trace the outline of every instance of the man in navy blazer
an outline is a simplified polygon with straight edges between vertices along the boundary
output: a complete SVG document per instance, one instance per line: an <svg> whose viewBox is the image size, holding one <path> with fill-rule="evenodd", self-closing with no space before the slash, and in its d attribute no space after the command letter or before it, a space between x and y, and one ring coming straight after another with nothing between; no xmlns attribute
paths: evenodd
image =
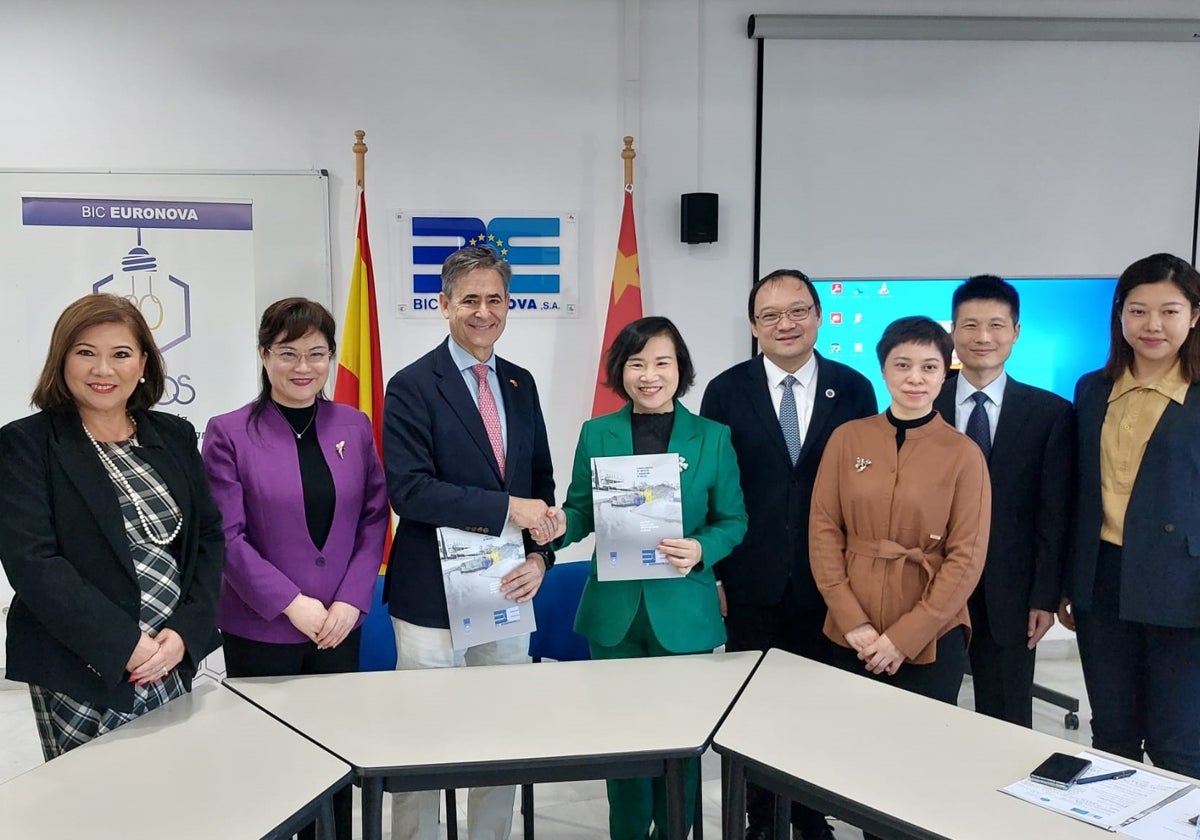
<svg viewBox="0 0 1200 840"><path fill-rule="evenodd" d="M518 604L530 602L554 556L535 542L528 532L553 533L554 480L548 438L534 380L526 370L496 356L492 348L504 330L509 303L510 266L488 247L467 247L450 254L443 266L439 308L449 324L449 338L429 353L391 377L384 403L384 462L390 501L399 519L387 570L385 593L396 636L399 669L505 664L527 660L528 634L455 651L452 645L436 536L439 525L497 536L509 520L526 531L526 561L500 581L503 592ZM515 787L473 788L468 797L469 836L505 840L511 829ZM433 840L438 834L439 792L429 791L394 796L392 835L396 840Z"/></svg>
<svg viewBox="0 0 1200 840"><path fill-rule="evenodd" d="M832 431L844 422L878 413L873 387L861 373L819 355L814 348L822 318L818 293L806 275L796 270L776 270L753 285L748 300L749 325L763 353L725 371L711 381L702 399L701 414L730 426L749 522L745 539L717 568L728 637L727 650L764 650L775 647L824 662L829 646L822 630L827 608L813 580L808 555L809 510L813 485L823 451ZM757 786L747 786L748 840L773 837L773 797ZM793 804L793 835L808 840L832 839L832 833L820 812ZM794 462L780 420L787 390L791 391L797 440L791 441L798 454ZM783 409L782 417L789 418L791 409Z"/></svg>
<svg viewBox="0 0 1200 840"><path fill-rule="evenodd" d="M934 406L945 419L970 436L984 440L992 487L992 525L984 573L968 603L973 633L969 650L977 712L1027 727L1032 727L1032 693L1036 645L1052 625L1059 600L1073 486L1075 442L1074 414L1068 401L1048 391L1017 382L1005 373L1005 364L1020 333L1018 292L1008 283L989 274L970 278L955 290L952 301L953 337L962 368L957 376L947 378ZM978 412L979 433L969 427L972 412Z"/></svg>

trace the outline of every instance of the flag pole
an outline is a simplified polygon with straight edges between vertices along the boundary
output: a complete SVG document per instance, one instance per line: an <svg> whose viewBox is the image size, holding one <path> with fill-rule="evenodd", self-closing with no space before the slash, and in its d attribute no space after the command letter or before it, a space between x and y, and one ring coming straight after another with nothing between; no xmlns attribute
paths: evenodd
<svg viewBox="0 0 1200 840"><path fill-rule="evenodd" d="M633 148L634 137L630 136L623 137L624 147L621 156L624 162L624 185L626 191L631 191L633 184L633 161L636 156L636 152Z"/></svg>
<svg viewBox="0 0 1200 840"><path fill-rule="evenodd" d="M356 161L356 185L359 190L364 189L365 177L365 155L368 150L367 145L363 142L365 137L365 131L356 129L355 133L356 141L353 145L352 149L355 155Z"/></svg>

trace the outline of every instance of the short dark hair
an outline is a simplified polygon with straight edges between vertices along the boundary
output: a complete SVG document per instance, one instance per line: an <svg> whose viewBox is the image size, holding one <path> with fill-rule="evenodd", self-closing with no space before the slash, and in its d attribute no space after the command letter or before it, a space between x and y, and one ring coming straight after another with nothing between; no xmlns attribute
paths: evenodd
<svg viewBox="0 0 1200 840"><path fill-rule="evenodd" d="M627 402L633 398L624 389L623 378L624 368L629 358L642 350L651 338L661 335L667 335L673 342L679 371L679 383L674 398L679 398L685 395L695 381L695 371L689 351L678 329L667 317L651 316L639 319L628 324L616 336L606 356L605 363L606 386Z"/></svg>
<svg viewBox="0 0 1200 840"><path fill-rule="evenodd" d="M331 357L336 351L336 323L331 313L321 303L300 297L291 297L274 302L265 309L260 321L257 340L259 351L266 352L276 343L293 341L313 330L320 332L327 342ZM270 401L271 385L266 369L260 369L261 385L256 404L251 411L251 419L256 421Z"/></svg>
<svg viewBox="0 0 1200 840"><path fill-rule="evenodd" d="M909 342L934 346L940 353L943 359L945 370L949 372L952 360L953 340L948 332L937 322L925 316L909 316L895 320L886 327L876 347L879 364L883 367L890 352L900 345Z"/></svg>
<svg viewBox="0 0 1200 840"><path fill-rule="evenodd" d="M765 284L785 278L792 278L802 282L811 295L814 309L819 317L821 313L821 307L817 290L807 275L796 269L779 269L769 273L754 283L750 292L748 300L748 317L751 322L755 323L755 308L757 295Z"/></svg>
<svg viewBox="0 0 1200 840"><path fill-rule="evenodd" d="M1019 323L1019 314L1020 304L1018 291L1009 283L996 275L985 274L971 277L955 289L952 298L952 322L957 323L958 310L962 303L978 300L1002 302L1009 307L1013 324Z"/></svg>
<svg viewBox="0 0 1200 840"><path fill-rule="evenodd" d="M120 323L129 328L140 350L147 358L142 376L127 401L126 406L129 410L149 409L161 400L165 387L165 364L147 322L137 307L127 299L111 294L97 293L87 295L73 302L61 313L54 326L45 362L31 398L31 405L45 411L66 411L76 408L75 400L66 383L64 369L67 357L82 331L101 324Z"/></svg>
<svg viewBox="0 0 1200 840"><path fill-rule="evenodd" d="M500 275L505 295L509 293L511 274L511 265L492 248L487 246L466 246L450 254L443 263L441 274L441 292L452 299L455 285L460 277L476 269L493 269Z"/></svg>
<svg viewBox="0 0 1200 840"><path fill-rule="evenodd" d="M1133 349L1124 338L1121 321L1122 310L1129 295L1137 286L1162 282L1169 282L1176 286L1188 301L1194 314L1200 305L1200 275L1194 267L1181 258L1167 253L1157 253L1138 260L1125 269L1119 278L1115 290L1110 325L1110 351L1102 373L1114 382L1129 368L1134 359ZM1184 380L1192 384L1200 382L1200 340L1196 329L1191 329L1179 350L1181 373Z"/></svg>

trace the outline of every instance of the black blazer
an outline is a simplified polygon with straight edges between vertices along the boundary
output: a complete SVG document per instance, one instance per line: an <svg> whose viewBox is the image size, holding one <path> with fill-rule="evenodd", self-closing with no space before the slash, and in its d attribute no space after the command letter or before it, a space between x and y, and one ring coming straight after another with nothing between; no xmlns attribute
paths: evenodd
<svg viewBox="0 0 1200 840"><path fill-rule="evenodd" d="M125 667L139 640L140 595L116 489L84 432L77 413L41 412L0 428L0 560L16 594L8 617L7 677L67 694L74 699L124 711L132 710L133 692ZM165 627L175 630L185 642L186 654L179 668L187 684L200 660L219 645L214 614L225 552L220 515L211 497L191 424L177 416L156 412L134 412L142 453L164 479L183 515L180 539L181 600Z"/></svg>
<svg viewBox="0 0 1200 840"><path fill-rule="evenodd" d="M1062 570L1067 549L1074 482L1075 428L1071 403L1051 392L1019 382L1008 376L989 460L992 500L991 534L981 583L991 635L1002 645L1024 644L1027 640L1029 610L1034 608L1055 612L1059 604ZM956 425L955 397L958 381L957 373L947 378L933 406L949 424Z"/></svg>
<svg viewBox="0 0 1200 840"><path fill-rule="evenodd" d="M496 356L496 371L504 401L507 432L506 468L503 480L477 405L449 352L447 341L394 375L388 384L384 404L384 464L391 506L399 519L387 569L384 596L392 616L423 627L448 628L449 624L435 528L445 526L487 534L499 534L507 519L509 496L540 499L554 505L554 481L548 437L534 379L528 371ZM526 532L526 551L535 547Z"/></svg>
<svg viewBox="0 0 1200 840"><path fill-rule="evenodd" d="M1182 405L1170 400L1148 443L1133 487L1125 518L1120 593L1120 619L1176 628L1200 629L1200 458L1200 385L1192 384ZM1098 371L1083 376L1076 385L1075 402L1079 426L1078 488L1074 534L1064 592L1078 611L1087 611L1092 603L1103 513L1100 492L1100 437L1113 382Z"/></svg>
<svg viewBox="0 0 1200 840"><path fill-rule="evenodd" d="M729 368L710 382L702 399L701 414L729 426L738 460L745 505L749 518L747 534L742 542L716 569L730 603L745 605L778 605L790 576L800 606L825 612L825 604L814 583L808 557L809 512L813 485L824 448L834 429L847 421L877 414L877 405L872 385L861 373L817 354L816 399L798 462L793 468L773 404L761 355Z"/></svg>

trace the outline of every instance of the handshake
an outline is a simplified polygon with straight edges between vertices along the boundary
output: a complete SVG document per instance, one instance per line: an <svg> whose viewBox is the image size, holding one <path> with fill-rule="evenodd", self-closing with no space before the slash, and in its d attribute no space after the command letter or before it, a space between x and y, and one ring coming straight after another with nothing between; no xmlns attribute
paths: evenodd
<svg viewBox="0 0 1200 840"><path fill-rule="evenodd" d="M560 508L548 506L543 500L510 497L509 520L524 530L528 530L535 541L540 545L546 545L566 532L566 514Z"/></svg>

